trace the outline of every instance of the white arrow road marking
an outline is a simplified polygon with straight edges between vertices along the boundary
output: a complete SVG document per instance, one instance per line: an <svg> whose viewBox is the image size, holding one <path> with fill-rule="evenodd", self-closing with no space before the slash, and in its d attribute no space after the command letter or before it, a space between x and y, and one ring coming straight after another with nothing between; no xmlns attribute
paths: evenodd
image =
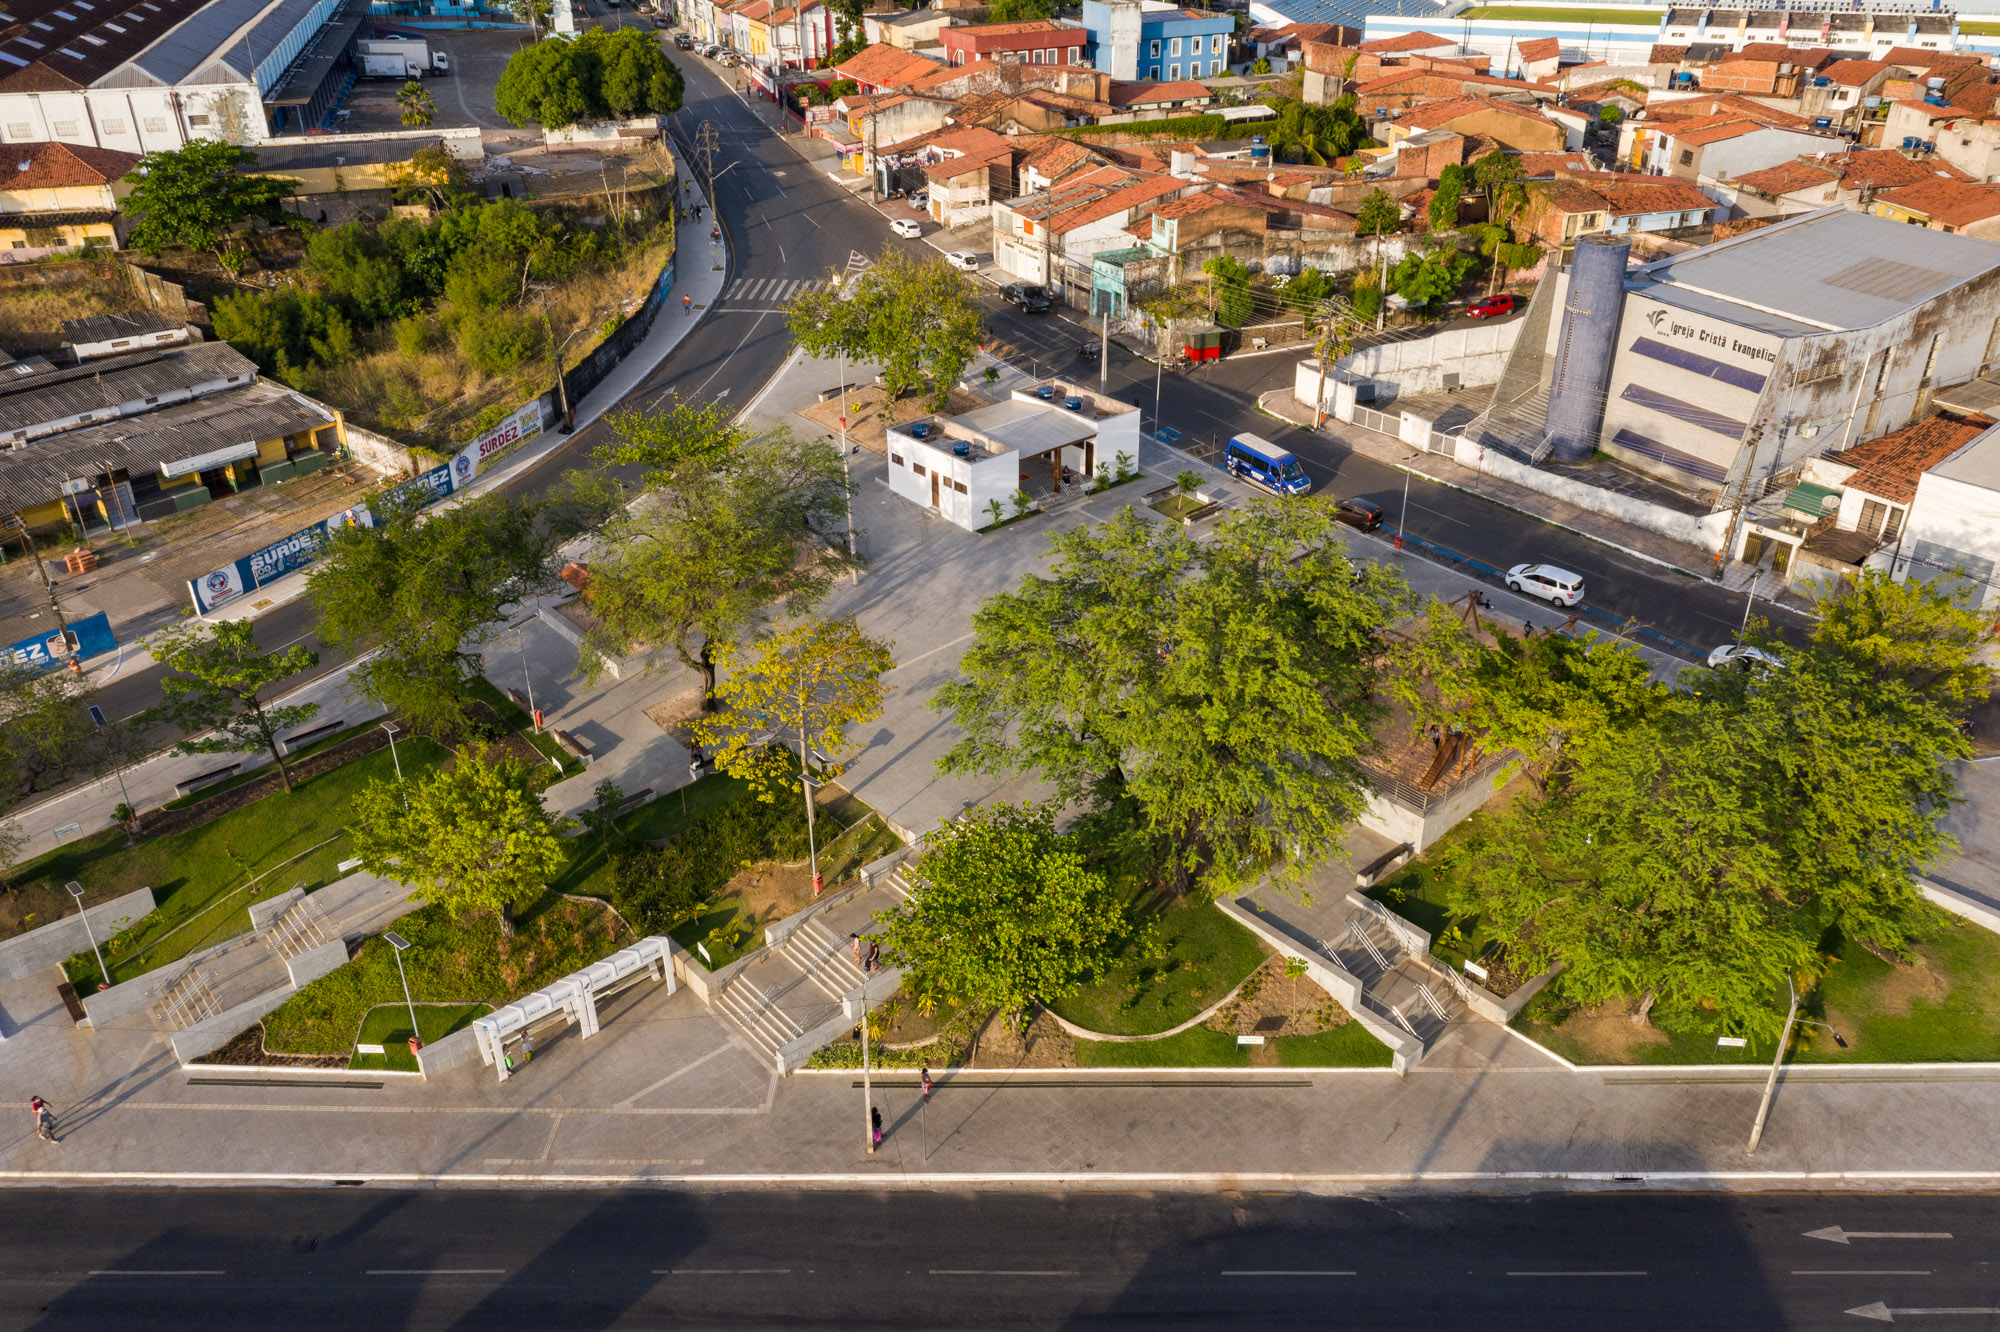
<svg viewBox="0 0 2000 1332"><path fill-rule="evenodd" d="M1847 1245L1852 1239L1947 1240L1951 1240L1954 1236L1949 1232L1877 1232L1849 1231L1837 1225L1803 1233L1804 1237L1820 1239Z"/></svg>
<svg viewBox="0 0 2000 1332"><path fill-rule="evenodd" d="M1933 1308L1914 1307L1910 1308L1892 1308L1879 1301L1869 1305L1848 1309L1846 1313L1877 1321L1894 1323L1896 1316L1963 1316L2000 1314L2000 1308L1991 1307Z"/></svg>

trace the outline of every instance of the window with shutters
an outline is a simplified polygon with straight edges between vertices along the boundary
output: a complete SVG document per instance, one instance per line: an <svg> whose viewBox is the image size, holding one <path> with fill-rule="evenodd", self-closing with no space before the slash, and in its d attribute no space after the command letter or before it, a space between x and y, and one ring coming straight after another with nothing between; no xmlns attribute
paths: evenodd
<svg viewBox="0 0 2000 1332"><path fill-rule="evenodd" d="M1178 56L1182 54L1183 43L1181 38L1176 37L1170 40L1169 51L1169 55L1174 56Z"/></svg>
<svg viewBox="0 0 2000 1332"><path fill-rule="evenodd" d="M1684 149L1680 154L1679 160L1681 165L1691 165L1693 161L1693 153L1691 149Z"/></svg>

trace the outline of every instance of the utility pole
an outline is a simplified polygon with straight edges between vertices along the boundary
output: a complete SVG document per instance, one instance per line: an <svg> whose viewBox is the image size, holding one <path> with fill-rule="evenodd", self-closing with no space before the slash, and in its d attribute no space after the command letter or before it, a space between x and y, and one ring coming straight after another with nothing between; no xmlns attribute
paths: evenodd
<svg viewBox="0 0 2000 1332"><path fill-rule="evenodd" d="M1383 331L1386 313L1386 303L1388 294L1386 284L1386 253L1383 248L1381 234L1378 230L1376 237L1380 269L1378 289L1381 295L1376 322L1376 331Z"/></svg>
<svg viewBox="0 0 2000 1332"><path fill-rule="evenodd" d="M553 328L547 305L545 289L537 289L545 325L545 332L551 347L561 420L560 431L566 434L574 429L573 413L567 394L562 355L562 347L558 346L553 336Z"/></svg>
<svg viewBox="0 0 2000 1332"><path fill-rule="evenodd" d="M693 146L695 154L701 157L707 180L707 196L709 207L714 210L718 206L715 194L716 173L714 159L719 149L718 133L713 122L704 120L697 130ZM718 210L716 223L719 227L720 214Z"/></svg>
<svg viewBox="0 0 2000 1332"><path fill-rule="evenodd" d="M1797 1018L1799 997L1789 972L1787 982L1790 993L1790 1007L1747 1146L1746 1155L1754 1155L1760 1142L1774 1094L1777 1080L1790 1035Z"/></svg>
<svg viewBox="0 0 2000 1332"><path fill-rule="evenodd" d="M1337 354L1344 355L1347 349L1351 349L1351 338L1335 338L1335 327L1345 327L1346 317L1338 313L1329 305L1327 320L1323 330L1318 354L1319 366L1319 380L1315 411L1315 428L1323 428L1326 414L1324 405L1329 363ZM1336 347L1344 348L1336 354Z"/></svg>
<svg viewBox="0 0 2000 1332"><path fill-rule="evenodd" d="M65 618L57 596L54 584L48 574L38 548L25 522L16 510L10 507L8 511L11 520L35 562L37 572L45 591L50 609L56 621L60 641L67 647L72 645ZM78 670L73 656L70 663L72 671Z"/></svg>
<svg viewBox="0 0 2000 1332"><path fill-rule="evenodd" d="M1108 322L1111 303L1110 293L1106 292L1104 300L1104 306L1101 317L1101 331L1099 343L1100 383L1100 395L1108 395L1108 373L1109 351Z"/></svg>

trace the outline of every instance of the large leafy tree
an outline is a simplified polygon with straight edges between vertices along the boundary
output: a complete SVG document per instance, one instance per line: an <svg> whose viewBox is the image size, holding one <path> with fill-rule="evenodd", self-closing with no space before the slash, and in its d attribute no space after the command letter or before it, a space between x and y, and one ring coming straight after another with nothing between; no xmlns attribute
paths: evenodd
<svg viewBox="0 0 2000 1332"><path fill-rule="evenodd" d="M241 174L257 165L256 155L238 145L212 140L197 140L177 149L146 153L125 180L133 187L121 206L127 217L134 220L127 237L129 245L153 257L174 246L211 252L225 268L235 268L238 258L230 230L250 217L276 223L290 182L266 176Z"/></svg>
<svg viewBox="0 0 2000 1332"><path fill-rule="evenodd" d="M934 409L944 407L949 392L976 355L981 335L981 313L972 284L940 257L921 262L894 250L884 250L862 274L800 296L787 307L787 320L795 342L810 354L822 357L840 355L881 365L890 398L921 385Z"/></svg>
<svg viewBox="0 0 2000 1332"><path fill-rule="evenodd" d="M603 518L615 504L615 482L582 473L543 501L525 502L495 493L440 511L425 511L416 496L389 492L370 501L376 525L338 530L307 576L321 640L347 653L373 652L355 668L354 680L363 693L402 715L414 728L440 735L455 733L466 721L462 684L478 667L477 646L512 605L553 586L563 543Z"/></svg>
<svg viewBox="0 0 2000 1332"><path fill-rule="evenodd" d="M545 809L527 769L516 758L492 756L476 749L458 756L450 766L408 782L372 782L356 796L352 829L357 855L371 872L396 879L414 889L413 897L444 908L454 919L482 909L498 913L504 933L513 933L513 911L541 894L568 862L562 836L568 824Z"/></svg>
<svg viewBox="0 0 2000 1332"><path fill-rule="evenodd" d="M1947 764L1968 751L1947 710L1899 680L1881 681L1834 653L1808 649L1786 653L1784 668L1706 674L1692 690L1671 693L1635 723L1595 728L1578 737L1566 772L1545 797L1523 801L1470 839L1446 868L1456 910L1482 913L1524 973L1562 962L1561 992L1583 1003L1641 995L1641 1015L1656 1010L1677 1025L1774 1034L1784 1012L1785 976L1816 973L1819 941L1830 927L1890 950L1902 950L1926 913L1910 878L1951 844L1938 821L1955 794Z"/></svg>
<svg viewBox="0 0 2000 1332"><path fill-rule="evenodd" d="M97 738L84 710L86 686L66 670L41 671L0 655L0 808L34 792L59 784L77 770L88 766L94 756Z"/></svg>
<svg viewBox="0 0 2000 1332"><path fill-rule="evenodd" d="M1287 99L1277 104L1278 117L1265 133L1272 147L1290 158L1315 166L1326 166L1370 143L1351 96L1343 96L1330 105L1313 105L1294 99Z"/></svg>
<svg viewBox="0 0 2000 1332"><path fill-rule="evenodd" d="M910 896L898 909L881 917L879 935L891 960L904 969L904 985L922 1012L934 1012L941 1005L1018 1014L1032 1004L1059 1000L1102 972L1133 928L1122 904L1103 875L1090 868L1077 837L1056 832L1054 805L998 805L977 809L962 820L944 822L926 838L923 856L909 874Z"/></svg>
<svg viewBox="0 0 2000 1332"><path fill-rule="evenodd" d="M601 457L644 467L649 489L638 505L608 525L583 594L598 622L585 637L588 670L606 657L643 654L652 662L668 658L700 674L703 711L714 710L718 651L748 632L764 614L778 607L795 616L813 612L852 562L842 541L850 492L837 448L779 431L756 437L724 422L713 409L678 404L664 415L626 415L613 421L615 441Z"/></svg>
<svg viewBox="0 0 2000 1332"><path fill-rule="evenodd" d="M537 124L553 130L584 120L629 119L647 115L669 115L680 108L684 94L684 77L650 33L640 29L607 30L591 28L572 40L552 37L519 50L509 61L495 88L495 110L516 125Z"/></svg>
<svg viewBox="0 0 2000 1332"><path fill-rule="evenodd" d="M1814 644L1854 662L1879 681L1902 681L1919 693L1956 708L1983 698L1994 690L1994 674L1986 659L1994 637L1991 619L1978 606L1979 587L1968 588L1954 579L1896 581L1880 570L1863 570L1860 576L1820 602L1820 619L1813 632Z"/></svg>
<svg viewBox="0 0 2000 1332"><path fill-rule="evenodd" d="M1363 197L1357 211L1357 235L1379 235L1394 232L1400 224L1401 218L1400 206L1386 191L1378 187Z"/></svg>
<svg viewBox="0 0 2000 1332"><path fill-rule="evenodd" d="M1203 871L1218 891L1269 873L1286 880L1333 850L1370 790L1360 759L1373 746L1379 632L1409 609L1408 590L1393 570L1351 562L1333 517L1321 504L1256 506L1225 521L1203 542L1124 510L1103 525L1056 535L1053 572L991 599L974 615L974 641L936 703L965 733L939 764L945 771L1027 771L1049 780L1062 800L1097 814L1124 810L1155 852L1185 872Z"/></svg>
<svg viewBox="0 0 2000 1332"><path fill-rule="evenodd" d="M1389 280L1396 293L1413 304L1429 307L1451 300L1465 279L1477 265L1475 256L1446 243L1423 253L1409 253L1389 272Z"/></svg>
<svg viewBox="0 0 2000 1332"><path fill-rule="evenodd" d="M257 647L251 620L222 621L209 628L191 626L162 630L149 646L155 659L176 673L163 678L160 713L189 735L175 746L178 753L235 753L262 747L271 755L287 793L293 789L291 775L278 742L280 735L309 721L318 711L318 704L276 705L261 697L269 688L318 664L318 654L300 645L267 653Z"/></svg>

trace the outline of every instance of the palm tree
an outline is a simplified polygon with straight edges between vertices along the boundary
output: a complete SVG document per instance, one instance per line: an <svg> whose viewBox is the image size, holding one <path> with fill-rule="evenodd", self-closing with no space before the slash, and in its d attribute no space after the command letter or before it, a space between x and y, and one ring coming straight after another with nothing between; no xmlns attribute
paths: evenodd
<svg viewBox="0 0 2000 1332"><path fill-rule="evenodd" d="M436 107L434 99L417 80L413 79L406 83L396 96L395 101L400 113L401 123L407 128L422 128L430 126L435 121Z"/></svg>

